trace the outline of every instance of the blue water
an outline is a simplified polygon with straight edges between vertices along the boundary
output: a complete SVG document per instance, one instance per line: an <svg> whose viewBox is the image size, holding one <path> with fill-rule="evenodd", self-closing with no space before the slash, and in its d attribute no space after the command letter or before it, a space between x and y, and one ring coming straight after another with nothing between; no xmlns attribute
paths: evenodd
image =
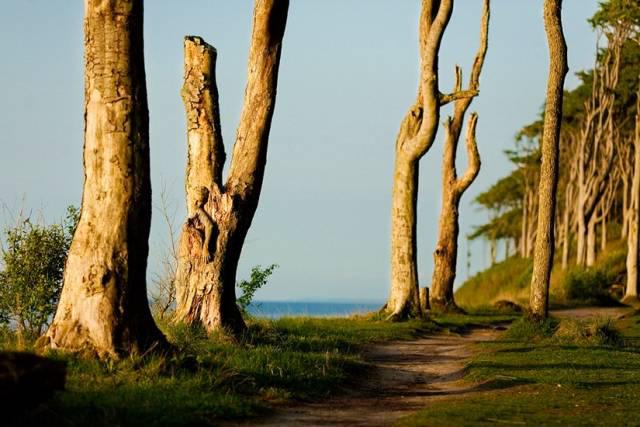
<svg viewBox="0 0 640 427"><path fill-rule="evenodd" d="M355 314L362 314L379 310L383 303L350 303L328 302L281 302L269 301L267 302L258 302L252 303L249 307L249 312L256 317L275 318L294 316L327 317L344 317Z"/></svg>

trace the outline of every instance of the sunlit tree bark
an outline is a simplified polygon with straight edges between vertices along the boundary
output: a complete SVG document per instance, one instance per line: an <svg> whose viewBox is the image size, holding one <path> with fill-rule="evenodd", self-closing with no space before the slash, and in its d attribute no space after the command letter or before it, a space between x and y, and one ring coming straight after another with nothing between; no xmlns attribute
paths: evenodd
<svg viewBox="0 0 640 427"><path fill-rule="evenodd" d="M546 318L548 313L548 302L549 286L554 250L554 228L558 171L559 145L562 114L564 80L568 71L567 58L567 48L564 37L561 18L562 0L544 0L544 20L549 50L549 71L541 148L542 160L539 187L539 200L538 221L533 266L530 297L530 305L531 315L536 318Z"/></svg>
<svg viewBox="0 0 640 427"><path fill-rule="evenodd" d="M438 81L438 57L441 41L453 10L453 0L423 0L419 26L419 48L421 63L419 86L416 102L409 110L403 120L397 137L395 151L395 163L392 194L391 231L391 283L389 299L383 309L392 320L421 315L418 284L416 226L417 222L416 209L418 190L418 181L419 161L431 147L435 138L440 117L440 107L456 99L476 95L467 91L446 95L440 93Z"/></svg>
<svg viewBox="0 0 640 427"><path fill-rule="evenodd" d="M165 345L165 341L152 319L146 294L146 273L151 212L151 189L149 169L149 144L147 99L143 53L143 0L85 0L85 99L84 184L81 215L69 253L64 276L64 285L57 312L49 330L40 342L46 348L96 353L100 356L119 357L134 353L140 354Z"/></svg>
<svg viewBox="0 0 640 427"><path fill-rule="evenodd" d="M455 311L459 310L454 300L453 288L456 275L459 227L459 203L463 194L476 178L480 169L480 159L477 148L475 130L477 122L477 114L472 114L469 119L466 138L466 143L468 162L468 168L462 177L457 177L456 162L458 143L462 130L464 118L473 98L463 98L454 102L454 115L445 121L446 134L442 167L442 205L440 214L437 245L434 254L434 269L431 286L430 301L431 309L435 311ZM489 1L485 0L482 17L480 39L480 46L473 65L468 90L479 90L479 80L488 45L488 33L490 5ZM457 66L455 92L462 91L462 71Z"/></svg>
<svg viewBox="0 0 640 427"><path fill-rule="evenodd" d="M289 4L288 0L255 0L252 40L249 55L248 76L244 103L227 180L223 185L222 173L225 160L225 152L221 133L215 72L216 50L198 37L186 37L185 42L185 76L182 94L187 115L188 139L188 158L186 182L188 217L181 234L176 285L177 297L176 319L191 324L201 324L209 331L219 331L238 336L246 327L236 303L235 285L237 267L244 241L258 205L266 163L269 133L275 106L278 72Z"/></svg>

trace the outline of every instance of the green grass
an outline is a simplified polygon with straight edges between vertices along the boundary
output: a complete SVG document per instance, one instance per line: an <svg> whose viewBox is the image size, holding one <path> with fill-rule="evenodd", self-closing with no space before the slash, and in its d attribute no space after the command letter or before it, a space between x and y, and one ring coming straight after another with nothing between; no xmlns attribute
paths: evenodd
<svg viewBox="0 0 640 427"><path fill-rule="evenodd" d="M556 307L602 305L615 305L620 295L611 292L611 286L624 283L626 267L626 248L624 242L617 241L610 244L604 252L600 253L594 266L590 268L571 266L565 271L559 268L561 254L557 252L554 269L551 277L550 300L551 305ZM499 300L512 301L524 307L528 306L529 291L532 269L531 259L514 256L494 265L470 278L456 291L455 298L457 303L468 311L484 307L491 307Z"/></svg>
<svg viewBox="0 0 640 427"><path fill-rule="evenodd" d="M399 422L399 426L446 426L455 425L476 426L501 424L524 425L610 425L614 426L637 425L640 402L635 396L640 396L640 317L637 316L614 323L606 320L587 321L577 324L573 321L554 322L529 329L520 322L516 322L508 333L499 341L480 345L481 353L468 365L466 379L476 386L478 393L454 397L436 402L424 410ZM624 341L620 340L619 333L623 335Z"/></svg>
<svg viewBox="0 0 640 427"><path fill-rule="evenodd" d="M61 355L55 356L68 361L67 388L48 402L29 414L23 414L9 422L21 425L40 425L44 419L50 425L214 425L221 419L238 419L263 414L276 404L296 399L314 399L329 395L354 375L361 374L367 368L361 357L363 346L375 342L410 338L436 330L433 322L419 321L392 323L361 318L338 319L286 318L273 321L260 320L251 322L249 332L240 345L226 344L210 338L200 331L178 326L163 326L167 335L181 350L170 358L154 357L128 359L116 362L78 359Z"/></svg>
<svg viewBox="0 0 640 427"><path fill-rule="evenodd" d="M499 263L477 274L466 281L455 293L456 302L467 310L485 306L492 306L497 300L509 300L521 304L526 302L528 297L528 288L531 276L532 263L530 259L522 258L516 256Z"/></svg>

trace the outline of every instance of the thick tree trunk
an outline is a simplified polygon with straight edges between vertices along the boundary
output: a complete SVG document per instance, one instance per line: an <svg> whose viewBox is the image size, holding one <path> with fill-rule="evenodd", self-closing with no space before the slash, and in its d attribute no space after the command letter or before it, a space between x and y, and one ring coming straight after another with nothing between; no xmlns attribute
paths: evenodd
<svg viewBox="0 0 640 427"><path fill-rule="evenodd" d="M242 248L258 204L265 169L269 131L274 110L279 63L289 4L288 0L255 0L252 41L249 55L248 78L243 109L239 125L227 182L223 186L222 173L226 157L220 127L218 96L215 74L216 50L198 37L186 37L185 42L185 76L182 94L187 115L188 159L186 181L188 217L183 227L179 247L179 256L176 283L176 319L190 324L202 324L208 332L217 331L237 336L247 328L236 304L235 284L237 268Z"/></svg>
<svg viewBox="0 0 640 427"><path fill-rule="evenodd" d="M563 33L561 16L562 0L544 0L544 19L549 48L549 73L541 148L542 159L539 188L539 201L538 220L531 286L530 301L530 308L532 316L536 318L546 318L548 314L548 305L549 285L554 253L554 228L558 171L559 144L562 114L564 80L568 70L567 59L567 48Z"/></svg>
<svg viewBox="0 0 640 427"><path fill-rule="evenodd" d="M391 273L391 291L386 310L400 318L408 316L420 316L418 275L417 268L416 228L418 180L418 161L413 162L399 154L396 159L394 178L392 206L391 247L392 266Z"/></svg>
<svg viewBox="0 0 640 427"><path fill-rule="evenodd" d="M436 136L441 106L460 97L473 96L478 93L457 93L447 96L441 94L438 85L438 56L441 40L450 18L453 6L453 0L423 0L420 18L419 38L421 62L421 71L417 101L404 116L396 142L396 153L392 202L391 243L391 282L389 298L383 309L391 320L398 320L408 317L421 315L419 298L416 247L416 209L418 185L418 162L431 147Z"/></svg>
<svg viewBox="0 0 640 427"><path fill-rule="evenodd" d="M458 180L455 174L455 169L451 167L451 161L455 162L455 152L457 145L457 137L453 128L454 123L450 121L447 127L447 139L445 151L445 166L443 170L443 197L438 230L438 239L434 253L434 268L430 298L431 309L438 312L455 311L461 311L455 303L453 290L456 274L459 227L459 205L461 196L464 192L475 179L480 169L480 161L475 140L475 129L478 115L472 114L468 124L467 147L469 162L469 167L463 179Z"/></svg>
<svg viewBox="0 0 640 427"><path fill-rule="evenodd" d="M475 113L470 116L468 126L466 138L466 146L469 165L467 170L461 178L457 177L456 162L458 144L462 130L465 115L471 103L474 98L466 98L455 101L454 115L445 121L446 134L442 168L442 204L439 221L438 238L434 255L434 266L430 303L432 310L444 312L449 311L460 311L455 302L453 289L456 275L458 247L459 225L459 205L461 197L478 175L480 168L480 158L478 152L475 133L477 122L477 117ZM488 32L490 8L489 0L485 0L481 22L480 45L473 64L468 90L479 90L479 80L488 46ZM460 92L462 88L462 70L456 66L456 78L455 91Z"/></svg>
<svg viewBox="0 0 640 427"><path fill-rule="evenodd" d="M626 261L627 273L627 278L626 289L623 301L627 303L638 304L640 293L640 278L638 272L638 266L640 262L640 160L640 89L637 94L637 109L634 148L634 162L631 201L631 208L629 216L628 248Z"/></svg>
<svg viewBox="0 0 640 427"><path fill-rule="evenodd" d="M81 215L69 253L64 275L64 286L55 318L40 345L56 349L96 353L100 356L118 357L133 353L141 354L157 346L164 347L165 341L152 319L146 294L146 272L151 212L151 188L149 170L148 114L143 53L143 0L85 0L85 101L84 184Z"/></svg>

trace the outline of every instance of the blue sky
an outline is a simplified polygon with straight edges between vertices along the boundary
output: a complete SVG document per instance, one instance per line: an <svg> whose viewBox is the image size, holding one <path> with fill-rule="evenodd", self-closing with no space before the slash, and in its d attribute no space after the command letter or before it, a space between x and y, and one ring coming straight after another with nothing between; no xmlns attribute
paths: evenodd
<svg viewBox="0 0 640 427"><path fill-rule="evenodd" d="M388 295L390 200L395 136L404 113L415 98L418 73L417 30L419 0L292 0L282 55L277 103L271 134L268 163L260 204L244 248L238 278L247 277L252 265L278 263L280 267L257 297L264 300L339 299L382 301ZM67 205L79 204L82 187L82 93L83 89L82 30L83 5L81 1L2 0L0 49L3 53L0 74L0 202L13 211L24 205L52 220L61 218ZM150 113L152 175L155 205L164 186L179 226L184 216L183 176L186 159L185 120L179 92L182 81L182 37L188 34L199 35L218 49L218 82L221 99L221 116L227 149L230 153L244 92L246 60L251 26L252 3L248 0L146 0L145 5L145 47ZM486 219L485 214L471 204L471 199L512 168L501 152L512 146L515 133L523 125L535 119L543 102L547 71L546 43L542 23L542 0L493 0L488 54L481 79L481 94L470 107L479 113L477 136L483 164L480 174L461 202L461 237ZM420 282L426 286L430 281L440 199L441 129L436 144L421 162L418 237ZM441 85L444 92L453 85L453 65L461 64L466 78L477 47L481 0L458 0L442 46L440 59ZM595 12L597 0L565 0L563 15L571 71L566 87L577 85L573 73L592 65L596 38L586 20ZM151 237L150 276L155 272L168 240L167 230L155 209ZM479 241L470 247L472 273L488 265L488 246ZM466 241L461 238L458 284L466 278ZM459 152L459 168L465 168L464 149Z"/></svg>

